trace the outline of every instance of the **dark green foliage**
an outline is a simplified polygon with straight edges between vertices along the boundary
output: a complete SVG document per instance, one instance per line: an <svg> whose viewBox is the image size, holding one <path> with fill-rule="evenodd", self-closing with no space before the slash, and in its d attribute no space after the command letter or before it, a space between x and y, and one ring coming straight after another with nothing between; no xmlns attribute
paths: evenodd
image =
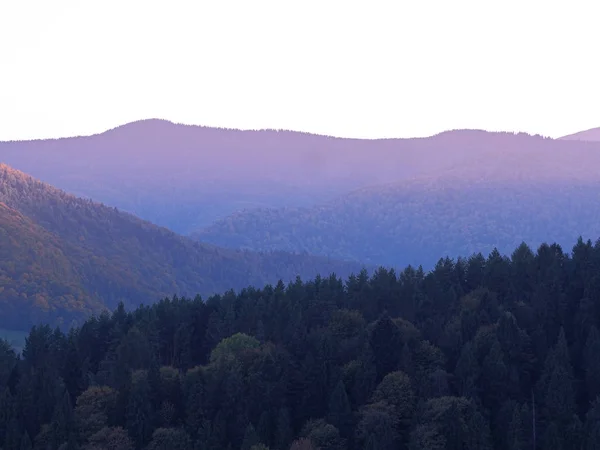
<svg viewBox="0 0 600 450"><path fill-rule="evenodd" d="M148 382L146 371L137 371L132 373L132 385L126 410L126 427L129 434L137 445L141 447L150 439L154 425L154 419L157 411L153 410L150 399L150 386Z"/></svg>
<svg viewBox="0 0 600 450"><path fill-rule="evenodd" d="M335 450L341 450L345 448L345 441L340 435L338 429L321 418L320 420L309 420L302 429L301 436L309 438L315 448L319 448Z"/></svg>
<svg viewBox="0 0 600 450"><path fill-rule="evenodd" d="M185 430L181 429L167 428L158 428L153 432L152 439L147 447L147 450L187 450L192 448L192 442Z"/></svg>
<svg viewBox="0 0 600 450"><path fill-rule="evenodd" d="M132 450L135 448L133 443L124 429L120 427L105 427L90 437L89 441L83 448L83 450Z"/></svg>
<svg viewBox="0 0 600 450"><path fill-rule="evenodd" d="M20 443L19 450L32 450L32 443L30 438L27 432L24 432L23 436Z"/></svg>
<svg viewBox="0 0 600 450"><path fill-rule="evenodd" d="M399 442L405 444L408 442L408 436L414 413L416 400L414 394L410 378L402 372L396 371L386 375L376 389L372 398L372 403L377 403L381 402L392 407L391 412L392 417L395 428L396 437Z"/></svg>
<svg viewBox="0 0 600 450"><path fill-rule="evenodd" d="M242 443L241 450L249 450L255 445L260 444L260 439L253 425L249 424L246 429Z"/></svg>
<svg viewBox="0 0 600 450"><path fill-rule="evenodd" d="M400 331L396 325L386 313L385 315L376 322L371 333L370 344L374 354L375 364L377 372L377 378L380 380L388 373L397 369L400 361L402 346L401 336Z"/></svg>
<svg viewBox="0 0 600 450"><path fill-rule="evenodd" d="M596 399L600 394L600 334L597 327L593 325L590 329L584 349L585 384L587 391L587 397L590 399Z"/></svg>
<svg viewBox="0 0 600 450"><path fill-rule="evenodd" d="M347 395L345 386L343 381L341 379L337 384L330 397L327 420L339 430L343 437L348 437L352 431L353 420L351 406Z"/></svg>
<svg viewBox="0 0 600 450"><path fill-rule="evenodd" d="M374 277L354 276L341 289L336 277L230 292L206 300L175 297L128 312L121 304L113 313L90 319L66 335L47 326L33 327L20 356L0 341L0 449L11 450L23 448L60 450L141 449L298 449L521 450L536 449L592 450L600 444L600 409L596 383L600 317L585 298L591 298L600 266L600 245L578 244L572 256L553 246L542 246L536 254L521 246L510 260L494 252L490 257L456 261L442 260L433 272L416 276L384 274L382 268ZM401 314L409 310L411 320Z"/></svg>

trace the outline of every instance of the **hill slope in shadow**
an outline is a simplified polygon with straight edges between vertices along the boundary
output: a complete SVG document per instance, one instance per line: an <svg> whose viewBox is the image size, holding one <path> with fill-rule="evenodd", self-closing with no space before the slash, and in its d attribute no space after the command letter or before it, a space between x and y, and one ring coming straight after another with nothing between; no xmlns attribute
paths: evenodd
<svg viewBox="0 0 600 450"><path fill-rule="evenodd" d="M523 241L535 248L548 237L561 245L570 245L580 236L594 240L600 236L600 181L574 182L544 179L534 182L527 180L498 181L491 178L472 182L458 175L456 178L416 180L362 189L317 207L252 210L236 213L194 234L194 238L223 246L256 250L306 251L310 253L392 266L419 265L431 269L441 255L454 257L480 252L487 254L495 248L505 253L515 248Z"/></svg>

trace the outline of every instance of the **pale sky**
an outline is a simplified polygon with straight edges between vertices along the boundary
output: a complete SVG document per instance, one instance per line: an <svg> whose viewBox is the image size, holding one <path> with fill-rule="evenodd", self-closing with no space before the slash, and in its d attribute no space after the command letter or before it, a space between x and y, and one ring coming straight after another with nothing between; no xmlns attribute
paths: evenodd
<svg viewBox="0 0 600 450"><path fill-rule="evenodd" d="M530 132L555 137L600 126L600 34L598 1L476 0L363 0L237 1L215 0L0 0L0 140L56 137L96 133L127 122L147 118L162 118L183 123L249 129L267 128L288 129L351 137L406 137L430 135L447 129L466 128Z"/></svg>

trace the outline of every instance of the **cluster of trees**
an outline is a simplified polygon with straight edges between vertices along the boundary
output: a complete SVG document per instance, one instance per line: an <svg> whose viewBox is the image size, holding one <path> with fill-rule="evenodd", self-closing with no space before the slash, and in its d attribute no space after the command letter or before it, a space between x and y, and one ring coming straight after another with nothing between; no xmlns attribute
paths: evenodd
<svg viewBox="0 0 600 450"><path fill-rule="evenodd" d="M205 300L174 297L127 313L122 304L112 313L93 318L66 333L43 326L33 327L19 356L6 343L0 344L0 449L62 449L356 449L579 450L600 449L600 244L579 241L568 255L557 245L542 245L535 253L523 243L509 258L495 251L486 258L479 254L467 259L442 259L430 273L409 267L399 273L381 269L370 277L364 271L344 282L335 276L228 293Z"/></svg>

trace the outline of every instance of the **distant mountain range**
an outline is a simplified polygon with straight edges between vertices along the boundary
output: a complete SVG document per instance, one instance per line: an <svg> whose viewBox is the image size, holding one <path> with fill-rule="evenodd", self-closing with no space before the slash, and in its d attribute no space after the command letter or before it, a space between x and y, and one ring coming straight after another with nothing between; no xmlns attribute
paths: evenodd
<svg viewBox="0 0 600 450"><path fill-rule="evenodd" d="M188 234L242 209L313 206L364 187L426 176L438 177L469 165L474 172L507 157L514 159L520 153L530 155L532 165L550 149L555 156L567 150L580 151L585 143L570 144L527 134L495 133L473 130L448 131L428 138L367 140L338 138L286 131L244 131L181 125L154 119L131 123L93 136L47 140L0 142L0 161L75 195L89 198L114 206L182 234ZM512 172L512 165L502 168Z"/></svg>
<svg viewBox="0 0 600 450"><path fill-rule="evenodd" d="M75 197L0 163L0 328L23 329L39 321L65 325L106 308L114 308L120 300L130 306L153 302L168 295L209 295L247 287L294 280L298 275L305 279L333 272L342 277L361 271L363 264L332 261L327 258L304 255L292 255L281 252L262 254L236 250L229 250L198 243L116 209Z"/></svg>
<svg viewBox="0 0 600 450"><path fill-rule="evenodd" d="M593 141L594 129L556 140L522 133L502 133L473 130L452 130L426 138L365 140L336 138L288 131L245 131L173 124L163 120L145 120L125 125L94 136L0 143L0 159L66 191L106 203L183 234L224 247L256 250L303 252L370 263L401 265L407 263L431 266L440 253L455 257L477 251L487 252L496 246L508 252L522 241L534 244L547 239L571 244L579 234L593 238L600 235L594 207L600 183L600 142Z"/></svg>
<svg viewBox="0 0 600 450"><path fill-rule="evenodd" d="M580 236L594 240L600 237L600 211L596 206L600 200L600 142L556 140L520 134L496 133L463 130L450 132L413 142L414 160L425 161L455 155L455 163L431 172L413 170L413 175L399 181L362 188L334 199L309 207L268 208L239 211L192 234L195 238L223 246L256 250L302 251L338 258L352 259L366 263L403 266L409 264L432 268L440 254L457 258L479 252L486 254L496 248L503 252L509 252L524 241L534 247L547 240L569 246ZM398 141L399 153L407 152Z"/></svg>
<svg viewBox="0 0 600 450"><path fill-rule="evenodd" d="M564 136L559 139L563 140L571 140L594 141L600 141L600 127L595 128L575 133L570 135Z"/></svg>
<svg viewBox="0 0 600 450"><path fill-rule="evenodd" d="M236 213L194 234L194 238L222 246L264 251L282 250L294 252L302 251L314 254L398 267L423 265L424 269L432 269L440 256L465 257L481 251L486 257L495 247L503 254L508 254L523 242L535 247L544 242L550 241L569 246L580 236L594 240L600 237L600 181L586 183L513 181L509 183L494 181L468 181L458 177L439 180L414 180L362 189L316 207L250 210Z"/></svg>

